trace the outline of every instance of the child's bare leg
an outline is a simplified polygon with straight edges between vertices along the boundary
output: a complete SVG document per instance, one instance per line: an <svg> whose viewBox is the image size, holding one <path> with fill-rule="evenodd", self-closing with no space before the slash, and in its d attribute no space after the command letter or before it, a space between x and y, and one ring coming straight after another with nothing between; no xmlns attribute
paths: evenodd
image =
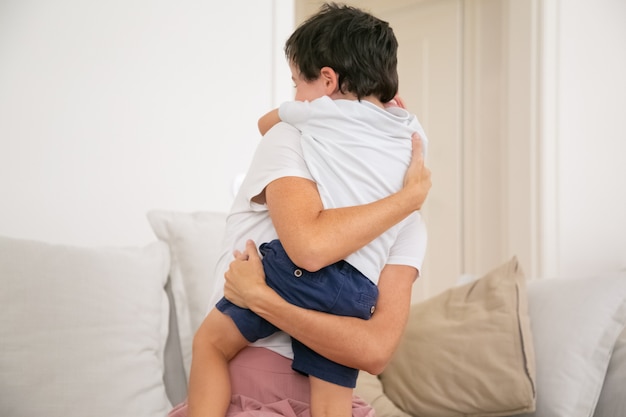
<svg viewBox="0 0 626 417"><path fill-rule="evenodd" d="M352 403L353 389L334 384L311 376L309 376L311 391L311 417L352 417Z"/></svg>
<svg viewBox="0 0 626 417"><path fill-rule="evenodd" d="M206 317L196 334L193 343L192 361L188 391L189 417L201 416L206 417L224 417L230 404L231 392L228 362L242 349L248 345L248 341L244 338L231 318L214 308Z"/></svg>

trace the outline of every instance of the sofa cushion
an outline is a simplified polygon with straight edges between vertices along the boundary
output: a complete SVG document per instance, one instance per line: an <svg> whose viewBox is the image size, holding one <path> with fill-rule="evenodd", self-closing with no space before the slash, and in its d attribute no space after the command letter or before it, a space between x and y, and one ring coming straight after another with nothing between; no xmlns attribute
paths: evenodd
<svg viewBox="0 0 626 417"><path fill-rule="evenodd" d="M169 265L169 253L166 245L159 241L142 248L82 248L0 237L0 303L2 310L0 318L0 415L15 417L47 416L52 417L88 416L93 417L128 416L163 417L170 407L163 381L163 354L167 331L168 305L164 289Z"/></svg>
<svg viewBox="0 0 626 417"><path fill-rule="evenodd" d="M572 279L552 279L532 280L527 282L528 306L535 349L537 372L536 378L537 400L535 412L515 416L522 417L583 417L623 417L626 413L626 397L623 393L623 382L626 378L626 332L624 328L626 320L626 272L603 277ZM379 387L369 381L362 383L358 382L357 391L359 395L385 405L381 410L375 405L378 417L389 417L398 415L386 394L389 390L386 383ZM476 338L468 334L464 344L469 348L473 346L484 346L478 334ZM366 378L361 372L359 379Z"/></svg>
<svg viewBox="0 0 626 417"><path fill-rule="evenodd" d="M526 417L587 417L592 416L600 395L613 349L626 321L626 273L594 277L573 279L544 279L529 282L528 289L532 331L534 336L537 368L537 405L535 413L523 415ZM623 397L623 378L618 387L613 385L612 390L620 390L618 396ZM604 402L605 409L613 406Z"/></svg>
<svg viewBox="0 0 626 417"><path fill-rule="evenodd" d="M626 395L624 395L624 383L626 380L626 329L624 329L620 335L613 351L600 396L594 413L594 417L621 417L626 416Z"/></svg>
<svg viewBox="0 0 626 417"><path fill-rule="evenodd" d="M476 281L450 289L430 299L412 306L406 331L392 360L380 377L386 395L407 414L433 417L474 416L502 416L534 410L535 405L534 366L534 351L527 307L525 280L517 260L514 258Z"/></svg>
<svg viewBox="0 0 626 417"><path fill-rule="evenodd" d="M216 212L180 212L160 210L154 210L147 213L148 220L157 237L168 244L171 256L170 279L176 314L181 348L186 375L188 379L191 364L192 344L193 336L207 313L209 307L210 293L213 289L215 268L220 253L222 238L224 232L226 217L226 213Z"/></svg>

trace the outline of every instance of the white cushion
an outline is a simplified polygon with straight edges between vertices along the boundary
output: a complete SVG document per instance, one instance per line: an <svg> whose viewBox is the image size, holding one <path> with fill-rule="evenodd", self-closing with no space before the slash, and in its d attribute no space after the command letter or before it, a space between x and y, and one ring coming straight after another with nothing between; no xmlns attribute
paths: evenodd
<svg viewBox="0 0 626 417"><path fill-rule="evenodd" d="M609 365L599 400L593 417L622 417L626 416L626 395L624 395L624 388L626 380L626 329L622 331L614 348Z"/></svg>
<svg viewBox="0 0 626 417"><path fill-rule="evenodd" d="M535 346L537 373L537 403L535 412L523 416L552 417L588 417L593 415L601 390L613 349L626 321L626 274L602 277L577 279L545 279L528 282L529 309ZM623 380L620 386L623 391Z"/></svg>
<svg viewBox="0 0 626 417"><path fill-rule="evenodd" d="M164 288L169 267L168 247L159 241L142 248L81 248L0 237L0 389L0 415L15 417L45 416L50 417L97 417L124 416L163 417L171 406L167 398L163 381L163 353L167 331L168 305Z"/></svg>
<svg viewBox="0 0 626 417"><path fill-rule="evenodd" d="M222 238L224 232L226 217L226 213L210 212L194 212L190 213L154 210L148 213L147 217L152 228L157 237L169 245L171 256L170 278L175 307L182 354L187 378L190 371L193 336L207 313L209 307L210 293L213 288L215 268L220 253Z"/></svg>

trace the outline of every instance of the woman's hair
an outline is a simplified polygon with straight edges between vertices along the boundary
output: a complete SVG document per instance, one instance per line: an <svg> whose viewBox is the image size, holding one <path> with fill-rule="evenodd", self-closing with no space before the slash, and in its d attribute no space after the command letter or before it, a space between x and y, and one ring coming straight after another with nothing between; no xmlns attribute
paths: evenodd
<svg viewBox="0 0 626 417"><path fill-rule="evenodd" d="M337 73L339 89L344 93L348 92L356 95L358 99L371 95L375 96L384 103L394 98L398 90L397 57L398 44L392 29L388 23L354 7L332 3L328 3L323 5L318 13L312 16L298 27L286 42L285 49L286 58L296 66L305 80L312 81L319 77L321 68L330 67Z"/></svg>

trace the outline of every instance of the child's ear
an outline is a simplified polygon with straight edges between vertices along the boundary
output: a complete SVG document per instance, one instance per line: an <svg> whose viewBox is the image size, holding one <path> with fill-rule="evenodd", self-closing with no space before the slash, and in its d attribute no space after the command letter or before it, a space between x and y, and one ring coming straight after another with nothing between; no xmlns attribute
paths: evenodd
<svg viewBox="0 0 626 417"><path fill-rule="evenodd" d="M320 71L320 76L324 82L326 90L325 93L330 96L339 90L338 80L338 76L336 72L332 68L328 67L322 67Z"/></svg>

